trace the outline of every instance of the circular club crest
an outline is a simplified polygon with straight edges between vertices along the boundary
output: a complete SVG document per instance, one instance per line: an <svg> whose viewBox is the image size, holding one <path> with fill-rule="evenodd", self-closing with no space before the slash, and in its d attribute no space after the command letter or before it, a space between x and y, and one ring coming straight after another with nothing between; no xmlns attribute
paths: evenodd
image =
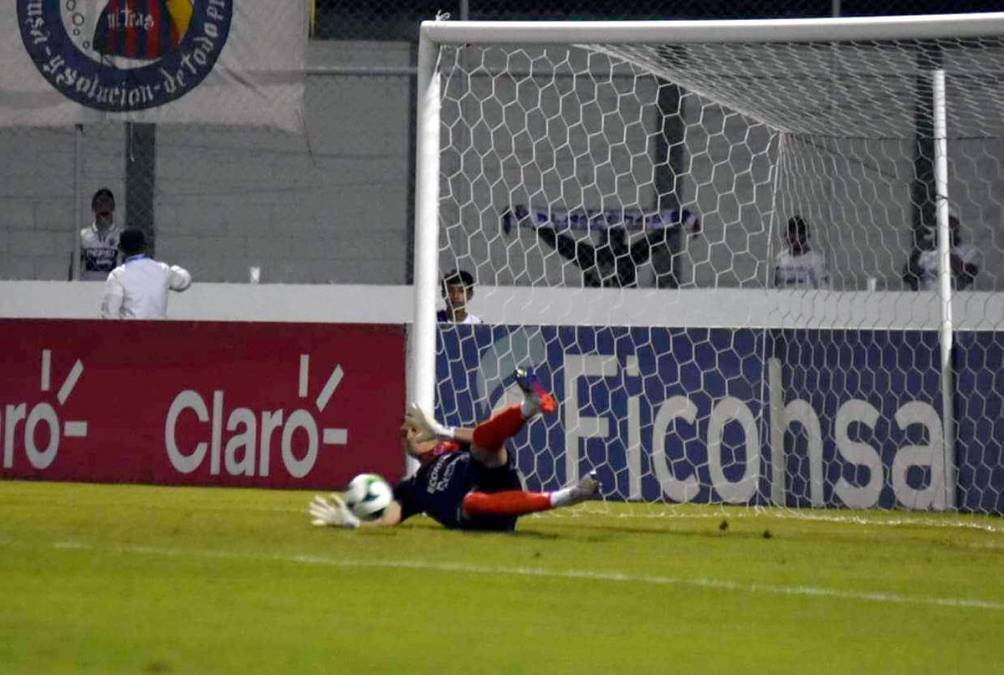
<svg viewBox="0 0 1004 675"><path fill-rule="evenodd" d="M127 112L153 108L177 99L198 86L213 68L228 38L234 0L17 0L18 16L22 40L29 55L44 78L65 96L86 107L112 112Z"/></svg>

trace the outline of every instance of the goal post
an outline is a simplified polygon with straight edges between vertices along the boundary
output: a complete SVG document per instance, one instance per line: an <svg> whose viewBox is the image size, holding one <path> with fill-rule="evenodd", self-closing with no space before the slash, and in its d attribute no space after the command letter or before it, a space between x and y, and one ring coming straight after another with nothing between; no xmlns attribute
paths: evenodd
<svg viewBox="0 0 1004 675"><path fill-rule="evenodd" d="M529 484L548 490L590 468L599 469L611 500L664 502L698 501L791 507L869 507L1004 513L1004 434L989 418L1003 408L996 391L967 392L966 387L997 381L1004 343L1003 263L990 254L1001 247L1004 192L991 184L1004 168L1004 13L939 16L733 21L581 22L424 22L419 47L415 231L415 317L411 335L410 397L456 424L469 424L515 396L506 375L511 366L541 366L563 401L560 421L533 423L517 451ZM454 267L469 270L477 281L471 306L485 325L436 324L440 276Z"/></svg>
<svg viewBox="0 0 1004 675"><path fill-rule="evenodd" d="M417 165L415 180L416 190L414 252L414 264L415 314L410 337L409 372L409 398L427 410L432 409L435 399L436 314L438 265L440 142L440 79L437 62L438 54L436 43L423 37L420 42L418 54L416 136Z"/></svg>

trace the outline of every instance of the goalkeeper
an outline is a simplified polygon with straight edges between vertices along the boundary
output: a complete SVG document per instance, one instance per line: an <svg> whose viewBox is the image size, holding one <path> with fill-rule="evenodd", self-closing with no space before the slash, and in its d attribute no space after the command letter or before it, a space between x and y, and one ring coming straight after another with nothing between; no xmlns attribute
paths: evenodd
<svg viewBox="0 0 1004 675"><path fill-rule="evenodd" d="M520 369L516 371L516 381L525 394L522 403L511 405L472 429L443 427L415 404L411 406L401 430L404 448L421 463L415 475L401 481L394 489L394 500L378 520L361 522L347 507L339 496L315 497L309 509L314 525L353 528L361 526L394 526L419 513L425 513L449 529L513 531L520 515L577 504L595 495L599 485L593 472L576 484L553 492L530 492L524 490L514 457L505 446L505 441L518 432L528 420L541 413L555 413L557 406L554 397L545 390L534 373Z"/></svg>

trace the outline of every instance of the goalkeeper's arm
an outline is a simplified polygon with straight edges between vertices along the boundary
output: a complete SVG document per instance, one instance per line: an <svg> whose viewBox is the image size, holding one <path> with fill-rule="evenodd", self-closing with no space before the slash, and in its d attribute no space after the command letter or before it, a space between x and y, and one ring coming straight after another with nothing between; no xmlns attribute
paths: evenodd
<svg viewBox="0 0 1004 675"><path fill-rule="evenodd" d="M360 521L359 527L389 527L397 525L401 522L401 515L402 511L400 503L394 500L390 504L385 510L381 517L375 520L367 521Z"/></svg>

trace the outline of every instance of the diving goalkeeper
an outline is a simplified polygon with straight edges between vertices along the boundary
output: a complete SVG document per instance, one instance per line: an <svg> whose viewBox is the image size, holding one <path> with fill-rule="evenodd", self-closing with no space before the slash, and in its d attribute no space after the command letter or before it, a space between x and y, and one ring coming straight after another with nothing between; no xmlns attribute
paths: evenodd
<svg viewBox="0 0 1004 675"><path fill-rule="evenodd" d="M522 403L509 406L474 428L447 428L432 418L416 404L411 405L402 427L402 443L409 454L421 462L418 472L394 486L394 499L378 520L361 522L348 508L338 494L327 497L315 496L309 510L314 525L353 528L361 526L394 526L416 514L425 513L446 527L453 529L492 531L513 531L521 515L577 504L594 496L599 486L595 473L591 473L576 484L553 492L532 492L524 490L514 457L505 446L507 439L519 432L527 421L539 414L552 414L558 409L555 399L542 385L534 373L519 369L516 373L516 381L525 394Z"/></svg>

